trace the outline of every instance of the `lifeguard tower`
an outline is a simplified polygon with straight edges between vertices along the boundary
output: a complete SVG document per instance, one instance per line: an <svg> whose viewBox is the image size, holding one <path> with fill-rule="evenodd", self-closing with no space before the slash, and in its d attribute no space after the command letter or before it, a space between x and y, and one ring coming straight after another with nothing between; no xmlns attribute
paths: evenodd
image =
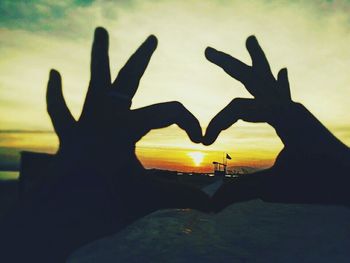
<svg viewBox="0 0 350 263"><path fill-rule="evenodd" d="M230 155L226 153L226 155L223 155L223 161L222 163L214 161L213 163L214 167L214 176L220 176L225 177L227 173L227 160L231 160L232 159Z"/></svg>
<svg viewBox="0 0 350 263"><path fill-rule="evenodd" d="M214 176L220 176L225 177L226 173L226 169L227 165L223 163L217 162L213 162L214 168Z"/></svg>

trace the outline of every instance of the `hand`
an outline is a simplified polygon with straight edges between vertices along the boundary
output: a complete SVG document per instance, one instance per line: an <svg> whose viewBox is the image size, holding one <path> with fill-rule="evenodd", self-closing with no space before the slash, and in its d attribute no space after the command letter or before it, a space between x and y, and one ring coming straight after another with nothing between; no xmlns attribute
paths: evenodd
<svg viewBox="0 0 350 263"><path fill-rule="evenodd" d="M98 28L95 33L95 40L92 48L91 71L91 79L82 113L78 121L74 120L64 101L61 86L61 77L57 71L51 70L47 93L47 101L48 111L60 141L58 156L64 158L69 163L69 167L75 169L76 163L82 163L82 167L77 167L85 171L94 169L100 178L108 175L108 183L113 186L118 200L122 199L123 206L127 211L124 216L133 220L150 212L161 208L178 206L183 207L204 208L207 204L192 203L196 198L184 201L186 194L190 194L187 188L180 187L184 192L175 192L169 189L177 186L156 183L154 179L144 176L144 170L135 154L135 143L151 130L157 128L162 128L174 124L185 130L192 141L198 143L202 140L201 128L197 119L183 106L178 102L170 102L152 105L134 110L130 110L132 99L137 90L141 78L157 45L157 39L151 35L131 57L119 73L115 80L111 83L108 54L108 35L106 30ZM199 198L203 198L204 194L194 191ZM136 196L142 196L141 203Z"/></svg>
<svg viewBox="0 0 350 263"><path fill-rule="evenodd" d="M130 109L132 98L136 92L141 78L157 45L157 39L151 35L130 58L113 82L111 82L108 53L108 32L102 28L96 28L92 50L91 67L91 79L82 113L78 121L74 119L65 102L62 92L61 75L55 70L51 70L47 91L47 108L59 140L59 150L54 157L45 156L45 160L39 161L40 155L23 154L22 171L29 173L39 171L46 175L38 188L32 205L28 212L17 218L23 218L25 227L17 232L32 229L28 234L20 236L28 253L38 253L33 258L39 257L44 261L52 255L59 259L65 258L72 249L97 238L117 231L139 218L156 210L164 208L193 208L208 212L211 208L209 197L201 191L179 184L160 181L146 174L145 170L135 155L135 143L152 129L165 127L174 124L185 130L192 141L197 143L202 141L201 128L197 119L179 102L171 102L156 104L134 110ZM47 168L35 167L34 162Z"/></svg>
<svg viewBox="0 0 350 263"><path fill-rule="evenodd" d="M62 93L60 74L56 70L51 70L47 93L47 108L60 142L59 153L74 154L72 147L82 150L80 143L84 145L85 154L94 154L103 165L108 165L105 160L111 160L120 164L125 160L130 161L130 154L134 154L135 143L138 141L152 129L166 127L172 124L176 124L186 131L192 141L197 143L201 141L202 134L198 120L183 106L177 102L170 102L157 104L134 110L130 110L132 99L137 90L141 78L157 45L157 40L154 36L150 36L131 57L119 73L116 79L111 84L108 53L108 34L103 28L97 28L95 34L95 38L92 50L91 69L91 79L82 113L78 121L75 121L65 103ZM102 152L103 159L99 158ZM121 168L114 165L117 170Z"/></svg>
<svg viewBox="0 0 350 263"><path fill-rule="evenodd" d="M126 185L133 187L144 182L143 169L135 154L135 143L138 141L152 129L165 127L174 124L185 130L192 141L198 143L202 138L201 128L197 119L179 102L170 102L152 105L134 110L130 110L132 98L136 92L141 78L157 45L157 39L151 35L132 56L121 70L115 80L111 83L108 54L108 34L104 29L98 28L95 33L95 40L92 48L91 71L91 79L81 116L78 121L75 121L66 105L62 94L61 83L61 77L57 71L51 70L47 93L47 108L60 142L58 156L62 156L70 162L70 167L76 166L78 157L78 164L82 158L86 158L83 163L84 169L89 169L91 164L93 169L98 169L101 176L107 174L120 192L127 191L130 199L134 199L133 192ZM162 202L163 207L166 198L158 196L159 200L153 202ZM147 195L152 198L160 193L155 192ZM182 197L175 203L180 204ZM144 208L144 204L138 204ZM163 190L158 189L164 194Z"/></svg>
<svg viewBox="0 0 350 263"><path fill-rule="evenodd" d="M252 66L249 66L235 58L209 47L206 50L206 56L209 61L221 67L227 73L234 78L240 81L246 88L251 95L253 95L254 99L242 98L236 98L218 114L213 119L210 123L206 131L203 141L205 145L209 145L214 142L222 130L229 128L231 125L240 119L250 122L266 122L273 124L279 116L278 114L280 109L290 107L292 103L287 74L287 70L283 69L279 71L277 81L272 74L269 64L255 37L252 36L247 39L247 48L252 59Z"/></svg>
<svg viewBox="0 0 350 263"><path fill-rule="evenodd" d="M222 130L226 129L240 119L250 122L266 122L273 126L284 144L284 148L278 156L273 167L265 171L246 176L237 181L225 184L213 197L220 209L231 203L256 198L277 202L328 203L348 203L350 198L344 186L349 186L349 177L345 175L350 160L349 148L337 139L309 112L300 104L292 101L286 69L280 70L276 80L271 72L269 64L255 37L251 36L247 40L246 45L252 60L252 66L249 66L235 58L212 48L207 48L206 53L207 59L220 67L231 76L241 82L255 99L236 98L226 107L212 119L206 131L203 141L206 145L212 144L216 139Z"/></svg>

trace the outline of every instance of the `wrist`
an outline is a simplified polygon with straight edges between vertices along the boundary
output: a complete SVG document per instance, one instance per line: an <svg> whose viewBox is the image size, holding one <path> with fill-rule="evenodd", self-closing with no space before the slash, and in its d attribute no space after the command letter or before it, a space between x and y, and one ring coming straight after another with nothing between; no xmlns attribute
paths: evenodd
<svg viewBox="0 0 350 263"><path fill-rule="evenodd" d="M300 120L305 118L302 116L305 115L305 111L308 111L299 103L291 102L287 104L278 105L274 107L273 112L270 119L268 122L275 130L277 134L280 138L284 146L296 146L297 142L296 141L302 131L302 124Z"/></svg>
<svg viewBox="0 0 350 263"><path fill-rule="evenodd" d="M308 111L304 108L302 104L294 102L291 101L290 103L282 104L277 105L273 107L273 114L271 114L271 118L267 121L272 127L276 129L276 131L283 130L286 125L291 126L295 124L294 122L297 121L297 115L300 115L302 111Z"/></svg>
<svg viewBox="0 0 350 263"><path fill-rule="evenodd" d="M306 152L309 154L322 155L329 155L336 156L341 155L344 151L348 151L348 147L341 142L310 112L300 103L292 102L284 106L277 108L273 119L268 122L274 129L287 149L293 149L299 153Z"/></svg>

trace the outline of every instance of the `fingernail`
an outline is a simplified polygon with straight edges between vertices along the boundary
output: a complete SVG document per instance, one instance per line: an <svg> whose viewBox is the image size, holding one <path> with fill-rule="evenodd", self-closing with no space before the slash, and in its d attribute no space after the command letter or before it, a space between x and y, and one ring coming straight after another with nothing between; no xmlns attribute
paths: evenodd
<svg viewBox="0 0 350 263"><path fill-rule="evenodd" d="M95 29L94 38L96 40L102 41L106 43L108 42L108 33L106 29L102 27L98 27Z"/></svg>
<svg viewBox="0 0 350 263"><path fill-rule="evenodd" d="M257 45L258 44L257 37L256 39L255 35L252 35L248 37L246 41L246 46L249 47L247 46L253 47Z"/></svg>
<svg viewBox="0 0 350 263"><path fill-rule="evenodd" d="M217 50L211 47L207 47L205 50L205 54L206 58L210 60L210 58L212 58L214 56L217 51Z"/></svg>
<svg viewBox="0 0 350 263"><path fill-rule="evenodd" d="M95 32L95 36L100 36L107 35L108 33L106 29L102 27L96 27Z"/></svg>
<svg viewBox="0 0 350 263"><path fill-rule="evenodd" d="M194 138L192 138L193 140L193 142L197 143L201 143L202 141L202 136L199 135Z"/></svg>
<svg viewBox="0 0 350 263"><path fill-rule="evenodd" d="M204 136L202 140L202 144L206 146L210 145L211 144L210 140L207 140L209 139Z"/></svg>
<svg viewBox="0 0 350 263"><path fill-rule="evenodd" d="M155 49L157 47L158 41L158 40L155 35L151 34L146 40L145 42L147 42L149 46L150 46Z"/></svg>
<svg viewBox="0 0 350 263"><path fill-rule="evenodd" d="M287 78L288 75L287 68L283 68L279 71L278 76L278 78Z"/></svg>
<svg viewBox="0 0 350 263"><path fill-rule="evenodd" d="M54 69L51 69L49 73L49 77L52 78L57 78L59 75L58 71Z"/></svg>

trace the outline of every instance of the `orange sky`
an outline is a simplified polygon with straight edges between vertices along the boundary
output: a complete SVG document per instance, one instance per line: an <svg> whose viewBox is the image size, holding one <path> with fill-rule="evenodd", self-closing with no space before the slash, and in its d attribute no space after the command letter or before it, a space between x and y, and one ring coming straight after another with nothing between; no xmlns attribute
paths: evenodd
<svg viewBox="0 0 350 263"><path fill-rule="evenodd" d="M146 168L157 168L161 169L182 171L189 172L212 172L213 168L212 162L217 161L222 162L225 154L224 148L213 147L213 149L198 145L191 148L169 146L170 142L166 140L163 145L161 141L154 142L153 136L159 136L156 131L152 133L141 142L137 144L136 151L138 157ZM9 131L0 133L0 149L3 149L2 154L6 154L6 152L13 154L13 152L18 155L20 151L24 150L53 153L57 150L58 142L56 135L51 132L23 132ZM228 161L228 167L244 166L264 168L271 165L278 150L266 151L257 147L254 151L248 151L237 143L237 148L228 152L232 159ZM182 135L182 131L175 127L169 128L180 133L179 138L174 137L174 141L183 141L185 146L188 139Z"/></svg>

